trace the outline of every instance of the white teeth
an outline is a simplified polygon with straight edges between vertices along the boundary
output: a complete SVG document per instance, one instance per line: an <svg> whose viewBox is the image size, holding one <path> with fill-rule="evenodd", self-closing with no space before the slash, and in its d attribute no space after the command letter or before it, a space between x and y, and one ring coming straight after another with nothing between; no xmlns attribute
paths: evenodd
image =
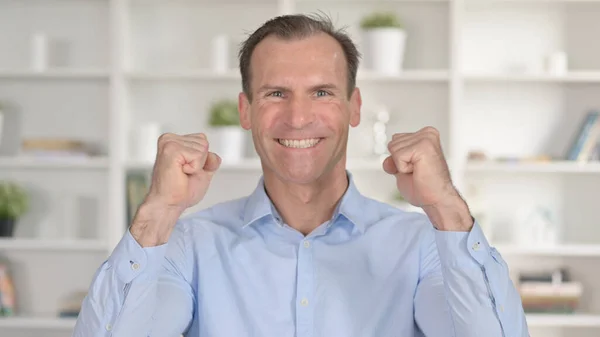
<svg viewBox="0 0 600 337"><path fill-rule="evenodd" d="M315 146L321 140L318 138L313 138L313 139L291 140L284 139L280 139L278 140L280 144L287 147L294 148L309 148Z"/></svg>

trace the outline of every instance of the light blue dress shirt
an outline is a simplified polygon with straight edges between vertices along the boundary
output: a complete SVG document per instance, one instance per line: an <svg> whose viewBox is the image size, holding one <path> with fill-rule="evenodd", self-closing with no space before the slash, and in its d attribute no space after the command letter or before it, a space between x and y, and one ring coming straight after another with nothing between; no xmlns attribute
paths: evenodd
<svg viewBox="0 0 600 337"><path fill-rule="evenodd" d="M528 337L528 330L520 298L509 277L507 266L497 251L489 245L477 222L470 232L446 232L436 230L424 214L406 212L361 195L352 181L352 175L348 173L350 184L332 218L305 236L282 222L265 191L262 178L253 193L247 197L223 203L181 218L167 244L143 249L128 231L105 263L98 269L83 305L73 337L176 337L182 335L193 337L409 337L416 336L441 337Z"/></svg>

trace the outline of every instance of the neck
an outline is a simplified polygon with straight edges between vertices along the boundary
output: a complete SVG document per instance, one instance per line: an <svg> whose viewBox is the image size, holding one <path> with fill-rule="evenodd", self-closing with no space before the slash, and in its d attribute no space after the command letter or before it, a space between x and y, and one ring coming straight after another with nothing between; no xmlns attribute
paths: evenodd
<svg viewBox="0 0 600 337"><path fill-rule="evenodd" d="M300 184L284 181L278 177L272 172L265 171L264 178L265 188L266 192L284 221L289 226L306 235L325 222L331 219L337 205L347 189L349 184L347 175L345 169L345 160L341 160L331 171L313 182L305 184Z"/></svg>

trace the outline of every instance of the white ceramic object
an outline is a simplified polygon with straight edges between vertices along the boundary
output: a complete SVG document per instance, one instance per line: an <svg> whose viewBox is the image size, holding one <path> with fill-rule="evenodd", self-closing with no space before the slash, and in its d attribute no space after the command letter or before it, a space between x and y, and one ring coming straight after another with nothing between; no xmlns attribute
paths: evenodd
<svg viewBox="0 0 600 337"><path fill-rule="evenodd" d="M150 122L137 126L133 131L132 148L131 155L132 159L147 162L154 162L157 154L158 139L162 133L162 126L156 122Z"/></svg>
<svg viewBox="0 0 600 337"><path fill-rule="evenodd" d="M46 35L42 33L36 33L32 36L31 65L33 70L37 72L42 72L48 69L48 39Z"/></svg>
<svg viewBox="0 0 600 337"><path fill-rule="evenodd" d="M549 74L557 76L564 75L568 72L568 60L566 52L556 52L551 54L547 58L546 66L546 70Z"/></svg>
<svg viewBox="0 0 600 337"><path fill-rule="evenodd" d="M228 71L230 68L229 61L230 55L230 43L229 39L227 35L218 35L213 38L211 46L211 66L213 71L222 73Z"/></svg>
<svg viewBox="0 0 600 337"><path fill-rule="evenodd" d="M364 46L363 50L365 58L365 62L368 69L380 74L397 74L401 72L403 67L406 40L407 36L404 30L397 28L377 28L364 31Z"/></svg>
<svg viewBox="0 0 600 337"><path fill-rule="evenodd" d="M559 243L559 236L558 227L549 210L540 206L529 207L523 206L517 213L517 219L514 234L516 236L514 241L521 246L531 247L550 246Z"/></svg>
<svg viewBox="0 0 600 337"><path fill-rule="evenodd" d="M218 150L216 152L221 158L224 163L235 163L240 161L244 158L245 134L245 130L238 126L224 126L215 128L215 131Z"/></svg>

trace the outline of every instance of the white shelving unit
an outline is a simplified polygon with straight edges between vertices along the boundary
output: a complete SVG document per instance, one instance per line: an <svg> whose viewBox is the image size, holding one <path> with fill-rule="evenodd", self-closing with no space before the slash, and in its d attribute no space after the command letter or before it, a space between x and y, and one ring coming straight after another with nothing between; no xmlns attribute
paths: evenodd
<svg viewBox="0 0 600 337"><path fill-rule="evenodd" d="M108 157L88 158L71 158L67 157L63 158L38 158L31 156L5 156L0 158L0 168L9 169L75 169L106 170L109 166L109 161Z"/></svg>
<svg viewBox="0 0 600 337"><path fill-rule="evenodd" d="M501 244L493 246L504 256L532 256L555 257L585 257L600 258L600 244L577 244L553 245L533 247L529 247L520 245L511 245Z"/></svg>
<svg viewBox="0 0 600 337"><path fill-rule="evenodd" d="M7 79L29 79L33 80L44 79L61 79L84 80L88 79L91 80L109 80L109 72L104 70L87 69L75 70L65 69L63 70L51 70L39 72L33 71L24 71L0 70L0 79L4 80Z"/></svg>
<svg viewBox="0 0 600 337"><path fill-rule="evenodd" d="M399 14L409 33L403 74L391 77L360 68L358 75L364 106L361 126L351 130L349 167L361 192L386 201L394 194L394 180L383 172L380 161L367 158L369 127L373 112L383 105L391 111L390 132L411 132L429 124L439 128L456 183L470 202L484 208L490 235L514 272L526 268L552 268L566 264L585 285L586 296L578 315L528 315L533 337L596 337L600 329L600 274L595 266L600 258L600 233L596 207L600 185L600 163L580 164L561 160L586 111L600 107L600 49L595 32L600 31L600 0L265 0L257 1L127 0L0 0L0 44L6 47L0 55L0 102L8 104L7 111L20 118L4 122L25 137L67 136L94 143L104 155L89 159L37 159L4 153L0 145L0 178L21 182L31 190L34 208L18 225L16 239L0 239L0 255L10 260L19 292L19 317L0 320L0 335L22 337L43 331L45 336L66 336L75 322L56 318L60 300L75 290L87 290L94 273L120 239L126 227L125 175L133 171L149 172L153 164L130 157L129 136L135 126L156 121L176 133L207 132L205 111L213 99L236 96L240 89L240 75L232 58L232 70L220 74L210 69L208 47L213 36L224 33L239 43L247 32L277 14L323 11L349 32L361 47L361 36L358 23L363 14L376 10L391 10ZM224 163L205 199L190 211L250 193L260 175L260 161L250 156L240 163ZM553 209L562 231L561 241L552 249L517 243L518 209L538 204ZM38 73L30 68L30 37L39 30L62 43L65 63ZM550 163L522 163L466 162L470 150L480 150L492 157L548 154L558 159ZM561 76L549 75L539 69L545 55L559 49L569 54L569 72ZM533 66L534 71L514 71L527 65Z"/></svg>
<svg viewBox="0 0 600 337"><path fill-rule="evenodd" d="M87 240L83 239L73 240L57 240L35 239L26 239L4 238L0 238L0 250L25 251L54 251L75 252L79 251L88 252L104 252L107 248L105 242L98 240Z"/></svg>
<svg viewBox="0 0 600 337"><path fill-rule="evenodd" d="M465 81L470 82L486 82L490 83L499 82L517 82L532 83L536 82L541 83L600 83L600 72L594 71L585 72L581 71L579 72L570 72L564 75L540 74L509 75L503 74L483 74L465 75Z"/></svg>
<svg viewBox="0 0 600 337"><path fill-rule="evenodd" d="M596 162L581 163L569 161L556 161L552 162L512 162L514 163L507 162L503 163L499 162L471 162L466 166L466 170L471 173L485 172L494 173L550 173L580 174L585 173L600 174L600 163Z"/></svg>
<svg viewBox="0 0 600 337"><path fill-rule="evenodd" d="M0 320L0 327L5 328L19 329L40 330L69 330L74 328L77 319L71 318L62 318L46 317L48 318L40 317L35 318L23 317L13 317Z"/></svg>
<svg viewBox="0 0 600 337"><path fill-rule="evenodd" d="M550 327L559 328L596 328L600 327L600 316L588 315L570 315L572 316L565 315L561 316L553 315L532 314L527 316L528 326L536 328L546 328Z"/></svg>

